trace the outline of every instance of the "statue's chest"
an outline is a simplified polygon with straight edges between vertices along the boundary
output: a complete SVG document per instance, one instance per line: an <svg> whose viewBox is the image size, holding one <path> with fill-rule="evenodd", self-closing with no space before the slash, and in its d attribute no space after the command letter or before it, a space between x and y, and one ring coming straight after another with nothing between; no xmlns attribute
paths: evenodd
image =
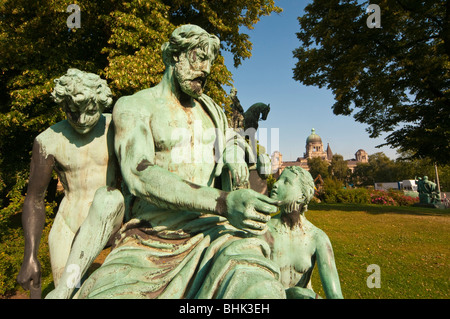
<svg viewBox="0 0 450 319"><path fill-rule="evenodd" d="M271 228L271 236L270 245L272 249L272 260L280 267L282 284L286 287L291 287L298 283L304 274L311 270L313 266L313 262L312 258L314 249L311 244L312 240L309 236L298 229L294 230L290 230L286 227L282 226L275 229Z"/></svg>
<svg viewBox="0 0 450 319"><path fill-rule="evenodd" d="M158 152L171 151L175 148L186 148L193 149L207 145L213 146L217 135L213 122L207 113L199 105L192 108L185 108L179 107L170 109L163 113L153 117L151 121L151 128L155 145L155 150Z"/></svg>
<svg viewBox="0 0 450 319"><path fill-rule="evenodd" d="M78 145L70 141L59 143L55 143L54 150L55 162L56 160L58 170L64 172L70 172L87 171L91 169L95 170L99 168L107 167L109 160L114 156L112 142L113 140L111 135L109 138L105 135L94 139L88 143L83 145Z"/></svg>

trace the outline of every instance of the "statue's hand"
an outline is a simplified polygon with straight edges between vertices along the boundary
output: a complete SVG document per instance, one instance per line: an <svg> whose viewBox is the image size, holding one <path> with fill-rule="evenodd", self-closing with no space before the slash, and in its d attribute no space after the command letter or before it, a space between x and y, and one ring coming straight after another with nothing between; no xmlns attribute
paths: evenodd
<svg viewBox="0 0 450 319"><path fill-rule="evenodd" d="M246 163L226 163L225 165L231 173L231 177L233 181L233 186L236 187L244 186L248 184L249 178L249 172L248 167Z"/></svg>
<svg viewBox="0 0 450 319"><path fill-rule="evenodd" d="M30 290L32 284L34 288L38 288L40 284L41 272L41 265L36 257L32 257L28 258L24 258L22 266L17 277L17 282L26 290Z"/></svg>
<svg viewBox="0 0 450 319"><path fill-rule="evenodd" d="M230 192L226 200L227 206L227 218L234 227L244 230L255 235L263 235L267 230L267 223L271 218L270 214L276 213L278 208L279 202L266 196L249 189L240 189Z"/></svg>
<svg viewBox="0 0 450 319"><path fill-rule="evenodd" d="M233 145L235 146L229 148L225 151L223 160L224 162L224 167L227 167L231 174L231 179L232 177L234 187L239 187L248 184L249 176L249 172L247 163L245 161L245 150L238 145Z"/></svg>

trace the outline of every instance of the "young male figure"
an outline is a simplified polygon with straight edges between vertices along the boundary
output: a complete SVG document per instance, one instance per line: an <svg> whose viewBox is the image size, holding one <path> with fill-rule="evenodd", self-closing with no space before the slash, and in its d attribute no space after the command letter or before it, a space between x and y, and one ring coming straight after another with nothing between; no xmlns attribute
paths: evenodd
<svg viewBox="0 0 450 319"><path fill-rule="evenodd" d="M273 186L270 197L281 202L280 214L273 216L268 224L269 230L263 236L271 248L271 258L280 266L281 274L281 281L286 290L287 298L317 298L316 293L312 290L311 281L312 272L316 261L326 298L343 298L331 243L326 234L307 220L304 214L307 209L307 205L314 195L314 182L309 172L299 167L292 166L285 168L277 181Z"/></svg>
<svg viewBox="0 0 450 319"><path fill-rule="evenodd" d="M22 220L25 236L25 249L23 263L17 279L26 290L39 287L41 271L37 253L45 221L45 212L44 197L54 169L57 173L64 188L64 195L54 221L48 239L53 277L55 286L66 286L66 280L60 281L72 246L77 259L76 266L72 271L83 272L90 262L95 253L85 254L83 250L95 248L98 254L103 248L114 228L119 227L123 217L123 199L120 191L113 189L117 186L119 173L113 145L113 128L110 114L102 114L102 111L112 103L112 94L105 81L97 75L70 68L67 74L55 80L55 86L52 96L55 102L62 106L67 115L67 119L57 123L38 135L34 141L27 194L23 207ZM75 235L84 233L80 227L85 220L89 224L96 223L100 226L95 233L80 236L79 243L73 242ZM86 259L83 255L91 257ZM86 219L89 213L91 217Z"/></svg>

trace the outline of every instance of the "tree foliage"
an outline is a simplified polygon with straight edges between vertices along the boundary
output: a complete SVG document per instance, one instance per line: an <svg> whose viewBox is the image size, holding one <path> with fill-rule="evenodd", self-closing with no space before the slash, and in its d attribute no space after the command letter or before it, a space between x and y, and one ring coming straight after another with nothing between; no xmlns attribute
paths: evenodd
<svg viewBox="0 0 450 319"><path fill-rule="evenodd" d="M384 132L388 132L385 145L389 145L402 151L409 151L413 158L430 158L442 164L450 163L450 24L450 2L442 0L423 1L409 0L371 0L369 4L378 4L381 12L381 28L369 28L366 22L368 18L366 11L370 1L344 0L316 0L306 6L304 15L298 18L300 23L300 31L296 34L302 45L293 52L298 61L294 70L294 79L308 85L326 87L332 91L336 100L332 108L336 115L353 115L356 121L368 124L367 130L373 139Z"/></svg>
<svg viewBox="0 0 450 319"><path fill-rule="evenodd" d="M308 158L307 163L308 163L309 171L312 176L314 179L319 175L321 175L322 179L323 179L327 178L329 174L328 170L329 166L329 163L325 160L319 157L311 157L313 158Z"/></svg>
<svg viewBox="0 0 450 319"><path fill-rule="evenodd" d="M350 169L349 169L346 161L344 161L343 156L339 154L334 154L332 157L331 162L329 168L329 175L343 182L347 182L350 174Z"/></svg>
<svg viewBox="0 0 450 319"><path fill-rule="evenodd" d="M160 81L164 68L159 49L174 29L180 24L193 23L218 36L222 40L221 48L232 52L236 66L251 56L252 46L248 35L242 32L242 26L252 29L262 16L281 11L272 0L189 0L100 0L94 1L82 0L70 2L59 0L1 0L0 5L0 202L2 209L0 213L0 229L11 227L11 218L20 213L26 189L31 152L33 140L40 132L64 118L64 113L49 99L53 86L53 80L63 75L71 67L98 74L107 80L116 98L155 85ZM231 85L232 76L224 63L223 57L219 56L214 65L206 89L207 94L225 108L230 104L222 85ZM68 29L66 21L70 14L66 12L67 6L72 3L79 5L81 10L81 28ZM0 231L0 242L5 241L5 233ZM49 204L53 198L48 198Z"/></svg>
<svg viewBox="0 0 450 319"><path fill-rule="evenodd" d="M373 181L378 182L385 182L394 181L392 182L398 181L399 175L395 165L395 162L388 157L382 152L378 152L369 156L368 161L369 165L371 169L367 175L368 178L372 178Z"/></svg>

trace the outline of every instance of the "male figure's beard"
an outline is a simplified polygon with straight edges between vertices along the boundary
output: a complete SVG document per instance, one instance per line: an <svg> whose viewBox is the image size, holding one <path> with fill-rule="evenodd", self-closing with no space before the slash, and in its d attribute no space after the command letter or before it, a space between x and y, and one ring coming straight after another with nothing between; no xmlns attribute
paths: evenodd
<svg viewBox="0 0 450 319"><path fill-rule="evenodd" d="M175 68L175 77L180 85L180 89L186 94L194 98L199 98L203 94L203 90L205 86L207 78L203 72L188 70L186 66L184 65L177 64Z"/></svg>
<svg viewBox="0 0 450 319"><path fill-rule="evenodd" d="M182 80L184 81L180 82L180 87L183 92L188 95L194 98L199 98L203 93L203 85L201 82L194 80Z"/></svg>

